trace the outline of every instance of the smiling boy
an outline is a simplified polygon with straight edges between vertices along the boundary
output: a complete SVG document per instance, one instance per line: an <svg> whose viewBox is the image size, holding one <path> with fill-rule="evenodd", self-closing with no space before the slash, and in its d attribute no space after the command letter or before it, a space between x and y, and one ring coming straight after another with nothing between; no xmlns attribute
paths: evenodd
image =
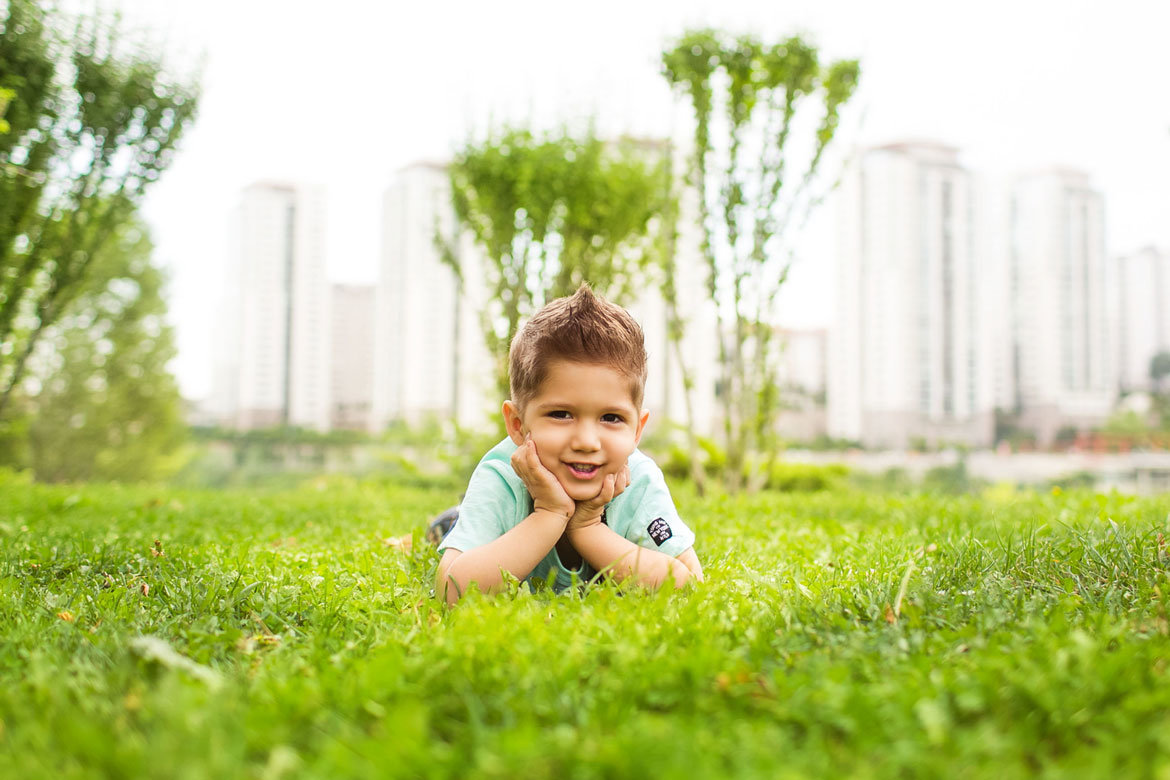
<svg viewBox="0 0 1170 780"><path fill-rule="evenodd" d="M452 531L440 543L442 554L436 577L436 594L452 605L473 583L484 593L500 591L509 575L523 581L542 581L552 575L554 588L561 589L602 572L619 581L630 580L656 588L670 578L677 586L702 577L702 569L693 548L694 534L679 517L661 471L652 460L636 449L649 416L641 407L647 371L643 332L627 311L594 295L585 284L574 295L547 303L515 336L509 354L510 399L504 402L502 411L508 436L485 455L473 473Z"/></svg>

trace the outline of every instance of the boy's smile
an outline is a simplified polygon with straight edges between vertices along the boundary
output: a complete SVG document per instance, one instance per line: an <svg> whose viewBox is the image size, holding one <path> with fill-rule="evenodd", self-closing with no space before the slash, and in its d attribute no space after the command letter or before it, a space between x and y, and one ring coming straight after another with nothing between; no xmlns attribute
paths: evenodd
<svg viewBox="0 0 1170 780"><path fill-rule="evenodd" d="M628 378L610 366L557 360L548 365L547 375L536 395L529 399L521 413L511 401L504 403L504 415L510 437L519 447L529 435L535 443L541 464L550 471L573 501L590 500L599 494L605 475L619 472L638 444L648 415L635 406Z"/></svg>

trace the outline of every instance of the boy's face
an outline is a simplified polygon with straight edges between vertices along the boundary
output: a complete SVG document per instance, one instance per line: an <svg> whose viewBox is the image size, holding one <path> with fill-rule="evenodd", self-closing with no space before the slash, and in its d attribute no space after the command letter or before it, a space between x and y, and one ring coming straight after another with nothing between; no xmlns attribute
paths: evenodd
<svg viewBox="0 0 1170 780"><path fill-rule="evenodd" d="M527 403L522 412L510 401L505 402L503 412L510 438L519 446L529 433L536 446L540 461L555 477L574 501L590 500L599 494L605 475L620 471L639 442L649 414L635 407L627 378L609 366L558 360L549 364L547 376L536 394Z"/></svg>

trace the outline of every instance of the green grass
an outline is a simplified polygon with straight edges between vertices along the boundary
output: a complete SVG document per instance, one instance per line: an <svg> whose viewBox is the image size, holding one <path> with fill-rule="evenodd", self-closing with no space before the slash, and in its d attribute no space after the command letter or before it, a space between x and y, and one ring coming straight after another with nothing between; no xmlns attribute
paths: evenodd
<svg viewBox="0 0 1170 780"><path fill-rule="evenodd" d="M695 530L709 582L692 592L628 593L606 584L581 593L519 592L490 599L473 594L449 612L430 596L435 553L421 543L407 554L382 543L387 536L413 533L417 544L425 518L449 505L452 495L438 489L338 482L286 492L178 492L157 488L39 486L0 475L0 775L15 777L858 777L1165 777L1170 771L1170 715L1167 528L1170 500L1075 494L986 493L981 497L884 496L860 492L679 499Z"/></svg>

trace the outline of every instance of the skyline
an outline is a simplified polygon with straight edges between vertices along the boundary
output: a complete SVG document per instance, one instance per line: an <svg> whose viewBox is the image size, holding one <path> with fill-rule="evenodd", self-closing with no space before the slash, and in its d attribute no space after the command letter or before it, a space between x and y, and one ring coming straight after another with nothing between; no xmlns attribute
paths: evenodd
<svg viewBox="0 0 1170 780"><path fill-rule="evenodd" d="M1109 257L1151 244L1170 247L1170 107L1152 102L1159 90L1158 31L1166 28L1170 11L1124 1L1107 12L1090 3L985 4L952 16L928 3L904 2L877 8L842 2L798 5L777 19L760 3L599 4L587 17L533 3L505 3L486 8L446 2L422 8L390 4L372 10L344 0L323 20L304 3L245 2L165 5L121 0L127 26L148 28L149 39L164 42L175 66L206 50L202 111L172 167L149 195L143 211L154 232L158 260L171 271L170 300L180 353L173 366L185 396L205 397L210 384L210 325L231 252L227 229L230 211L248 183L273 179L319 182L328 189L327 264L330 281L372 283L381 247L380 204L393 172L418 159L446 159L468 136L492 125L526 122L538 128L594 117L599 133L668 136L685 125L685 113L657 72L660 49L685 29L702 25L773 38L799 32L820 46L826 58L859 57L863 76L851 120L839 138L843 145L867 146L910 138L930 138L959 148L961 164L993 182L1022 169L1060 165L1082 169L1105 198ZM797 265L787 289L788 326L826 325L831 282L831 204L825 204L800 244L808 256ZM387 78L386 73L420 73L427 77Z"/></svg>

